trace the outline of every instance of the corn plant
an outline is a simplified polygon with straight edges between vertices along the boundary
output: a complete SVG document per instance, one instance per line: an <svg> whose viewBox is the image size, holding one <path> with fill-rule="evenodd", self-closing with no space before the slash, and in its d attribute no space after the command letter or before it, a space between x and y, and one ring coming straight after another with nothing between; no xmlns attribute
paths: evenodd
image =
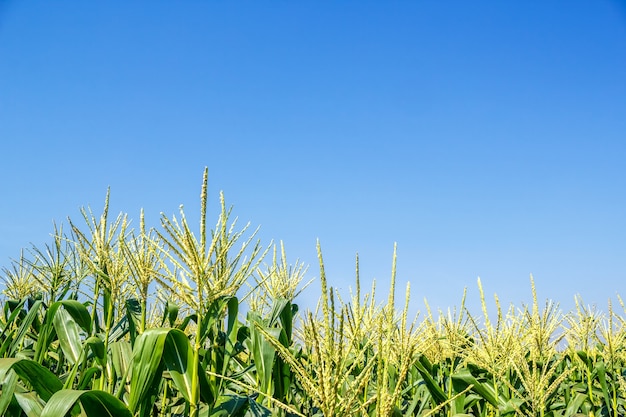
<svg viewBox="0 0 626 417"><path fill-rule="evenodd" d="M394 246L390 289L384 302L377 302L375 282L368 293L362 290L357 254L355 290L345 302L327 279L319 241L317 246L321 289L317 310L301 313L294 300L306 285L306 267L299 262L289 265L283 243L274 246L270 265L260 266L271 245L265 249L246 226L239 229L220 193L220 210L214 229L207 228L207 173L205 169L200 196L200 228L194 233L181 206L179 217L161 216L160 228L148 228L141 210L138 230L133 229L126 213L109 218L109 191L101 214L95 215L89 208L81 210L83 223L70 220L69 236L55 224L51 244L25 250L1 272L3 285L0 312L0 415L12 417L88 416L115 415L131 417L304 416L360 416L507 417L532 415L548 417L593 416L609 417L626 415L626 307L619 296L620 314L610 299L606 314L576 298L576 311L563 314L552 300L540 305L531 276L532 305L502 309L496 295L496 318L488 313L482 283L478 280L482 314L474 316L465 306L466 292L459 307L435 316L426 303L426 315L409 319L409 284L401 307L396 309L396 251Z"/></svg>

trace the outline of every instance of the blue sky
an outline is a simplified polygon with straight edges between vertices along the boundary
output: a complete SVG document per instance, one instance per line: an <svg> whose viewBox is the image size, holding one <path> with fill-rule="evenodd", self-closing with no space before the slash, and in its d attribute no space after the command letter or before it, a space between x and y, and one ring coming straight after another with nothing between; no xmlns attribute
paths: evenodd
<svg viewBox="0 0 626 417"><path fill-rule="evenodd" d="M7 266L23 247L48 244L53 222L80 218L79 207L90 206L99 213L109 185L113 212L126 211L137 223L142 206L150 225L157 226L160 213L175 214L183 203L190 218L197 218L202 169L208 165L211 214L215 218L220 189L240 220L261 227L261 241L283 240L292 262L297 258L311 265L308 276L318 276L315 246L320 239L330 282L345 292L354 281L354 256L359 252L363 285L376 278L380 295L387 288L394 242L398 244L398 293L410 280L414 309L423 311L424 296L434 308L458 306L464 287L468 287L470 308L478 307L476 280L479 275L488 294L498 293L504 304L530 302L529 274L534 274L540 299L553 298L569 311L576 293L605 309L608 298L626 292L626 5L619 1L417 1L123 2L31 1L0 2L0 196L0 265ZM314 283L300 302L318 298L318 285Z"/></svg>

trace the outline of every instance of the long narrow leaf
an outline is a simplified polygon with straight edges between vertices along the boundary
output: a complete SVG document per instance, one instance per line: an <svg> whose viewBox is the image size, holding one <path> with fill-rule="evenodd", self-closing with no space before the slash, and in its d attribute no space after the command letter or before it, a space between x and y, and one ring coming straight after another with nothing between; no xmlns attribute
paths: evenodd
<svg viewBox="0 0 626 417"><path fill-rule="evenodd" d="M183 332L177 329L170 329L167 334L163 354L163 358L165 365L169 372L177 389L181 392L186 401L190 401L192 397L193 391L200 388L192 386L192 375L193 351L188 338Z"/></svg>
<svg viewBox="0 0 626 417"><path fill-rule="evenodd" d="M138 411L140 405L146 400L148 393L154 389L154 384L158 385L162 370L162 361L163 349L168 332L168 329L159 328L147 330L137 338L133 351L133 356L132 371L128 403L130 411L134 414Z"/></svg>
<svg viewBox="0 0 626 417"><path fill-rule="evenodd" d="M501 402L494 388L490 384L483 382L479 382L468 370L464 370L452 375L452 381L456 391L459 392L465 389L469 386L472 386L471 390L479 395L493 406L497 408L505 405L503 400Z"/></svg>
<svg viewBox="0 0 626 417"><path fill-rule="evenodd" d="M17 385L18 380L18 376L14 371L10 371L8 374L4 374L2 378L0 378L1 389L2 387L0 398L0 415L4 416L11 402L14 397L14 392Z"/></svg>
<svg viewBox="0 0 626 417"><path fill-rule="evenodd" d="M79 327L73 317L64 309L59 309L54 316L53 323L58 336L60 346L69 363L73 365L79 360L83 348L81 342Z"/></svg>
<svg viewBox="0 0 626 417"><path fill-rule="evenodd" d="M29 417L40 417L43 409L44 405L43 401L33 392L25 393L20 393L16 392L15 397L23 412Z"/></svg>
<svg viewBox="0 0 626 417"><path fill-rule="evenodd" d="M25 318L21 321L17 332L9 349L9 356L13 357L18 350L22 348L22 343L24 338L26 334L37 317L39 308L42 304L41 300L37 300L31 307L28 312Z"/></svg>
<svg viewBox="0 0 626 417"><path fill-rule="evenodd" d="M0 359L0 382L11 368L21 379L29 383L38 395L46 402L52 395L63 387L63 383L49 370L33 360L13 358Z"/></svg>
<svg viewBox="0 0 626 417"><path fill-rule="evenodd" d="M428 390L432 396L434 400L436 405L444 404L448 399L443 389L439 386L425 366L427 360L425 356L421 356L419 360L415 362L416 368L423 378Z"/></svg>
<svg viewBox="0 0 626 417"><path fill-rule="evenodd" d="M63 300L52 303L46 311L45 317L39 333L35 348L35 360L41 363L50 344L53 340L55 333L54 317L59 309L64 310L71 316L79 327L88 334L91 334L92 326L91 317L86 307L81 303L75 300Z"/></svg>
<svg viewBox="0 0 626 417"><path fill-rule="evenodd" d="M54 394L46 404L42 412L40 417L63 417L75 406L80 403L87 417L132 417L132 413L128 409L122 402L107 392L95 390L86 391L72 390L60 390Z"/></svg>

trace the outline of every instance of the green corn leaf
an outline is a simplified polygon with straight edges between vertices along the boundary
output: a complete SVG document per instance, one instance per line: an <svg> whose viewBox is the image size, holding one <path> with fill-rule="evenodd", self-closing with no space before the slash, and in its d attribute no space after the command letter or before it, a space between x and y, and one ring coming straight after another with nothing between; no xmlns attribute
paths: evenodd
<svg viewBox="0 0 626 417"><path fill-rule="evenodd" d="M113 325L109 334L108 340L112 342L122 340L125 335L129 333L129 321L128 316L124 315Z"/></svg>
<svg viewBox="0 0 626 417"><path fill-rule="evenodd" d="M293 320L298 310L298 306L290 302L292 301L285 299L275 299L273 305L270 322L279 324L281 331L278 339L281 344L287 348L291 346L292 342ZM282 357L277 356L275 360L273 371L273 375L274 395L276 399L284 400L290 389L292 381L292 375L291 368L284 361Z"/></svg>
<svg viewBox="0 0 626 417"><path fill-rule="evenodd" d="M12 345L14 337L15 332L16 334L16 329L11 329L11 330L5 333L3 331L3 340L1 337L0 340L2 340L2 344L0 344L0 357L4 357L6 353Z"/></svg>
<svg viewBox="0 0 626 417"><path fill-rule="evenodd" d="M25 393L19 393L15 392L15 398L17 402L20 406L23 412L29 417L40 417L43 409L44 405L43 401L33 392Z"/></svg>
<svg viewBox="0 0 626 417"><path fill-rule="evenodd" d="M13 371L9 370L8 374L4 372L0 378L1 389L0 402L0 415L5 416L9 407L11 403L14 398L14 393L17 385L18 379L17 374Z"/></svg>
<svg viewBox="0 0 626 417"><path fill-rule="evenodd" d="M17 332L8 350L9 357L13 357L18 350L21 349L23 340L26 334L37 317L38 311L41 305L42 305L42 301L38 300L33 303L33 304L24 318L21 322Z"/></svg>
<svg viewBox="0 0 626 417"><path fill-rule="evenodd" d="M493 386L486 382L480 382L471 374L469 370L463 370L452 375L452 381L456 392L461 392L469 386L472 386L471 390L480 396L488 402L494 407L498 408L504 406L504 401L501 401Z"/></svg>
<svg viewBox="0 0 626 417"><path fill-rule="evenodd" d="M159 328L148 330L138 337L133 352L133 358L129 400L129 409L135 414L143 403L155 401L151 396L156 391L161 381L161 376L164 368L167 368L176 387L188 402L194 389L200 389L200 397L203 401L212 404L215 397L207 378L201 367L198 367L199 387L193 388L192 383L192 376L193 350L185 333L178 329Z"/></svg>
<svg viewBox="0 0 626 417"><path fill-rule="evenodd" d="M424 380L424 382L433 399L437 405L445 403L448 399L446 394L433 378L431 374L427 369L430 368L430 364L424 355L421 355L418 361L415 362L415 366L418 371Z"/></svg>
<svg viewBox="0 0 626 417"><path fill-rule="evenodd" d="M191 401L193 390L199 387L192 387L192 376L193 350L187 336L181 331L177 329L170 329L167 333L163 353L163 359L165 366L168 370L176 387L181 393L186 401Z"/></svg>
<svg viewBox="0 0 626 417"><path fill-rule="evenodd" d="M253 399L249 397L238 395L227 394L227 395L220 396L209 417L226 417L230 416L251 417L268 417L272 416L272 411L257 402Z"/></svg>
<svg viewBox="0 0 626 417"><path fill-rule="evenodd" d="M92 330L92 323L90 314L85 305L75 300L62 300L53 304L58 304L60 306L70 314L78 326L88 334L90 334Z"/></svg>
<svg viewBox="0 0 626 417"><path fill-rule="evenodd" d="M24 416L23 411L20 406L18 402L16 400L13 396L8 407L6 411L2 416L3 417L22 417Z"/></svg>
<svg viewBox="0 0 626 417"><path fill-rule="evenodd" d="M3 326L2 332L0 332L0 340L6 338L6 333L15 327L18 327L19 318L23 318L25 314L23 307L25 304L27 299L25 298L19 301L15 300L11 300L7 301L4 305L4 315L6 318L5 322Z"/></svg>
<svg viewBox="0 0 626 417"><path fill-rule="evenodd" d="M52 396L43 409L40 417L60 417L64 416L74 407L80 403L85 413L86 417L132 417L131 413L125 405L119 400L107 392L95 390L84 391L78 390L60 390Z"/></svg>
<svg viewBox="0 0 626 417"><path fill-rule="evenodd" d="M20 312L22 308L26 301L26 298L19 300L7 300L3 307L4 317L6 317L6 323L10 324Z"/></svg>
<svg viewBox="0 0 626 417"><path fill-rule="evenodd" d="M35 361L28 359L5 358L0 360L0 381L2 381L7 373L12 370L23 380L29 383L37 394L46 402L52 395L63 387L63 383L50 371Z"/></svg>
<svg viewBox="0 0 626 417"><path fill-rule="evenodd" d="M74 320L77 325L88 334L91 334L92 328L92 324L91 317L86 307L81 303L75 300L61 300L50 305L46 312L43 324L42 324L35 347L35 360L42 363L46 352L55 335L55 329L53 321L57 311L62 307Z"/></svg>
<svg viewBox="0 0 626 417"><path fill-rule="evenodd" d="M124 403L108 393L103 391L89 390L91 391L85 391L81 396L81 404L87 416L102 417L133 417ZM46 417L42 415L41 417Z"/></svg>
<svg viewBox="0 0 626 417"><path fill-rule="evenodd" d="M161 322L161 326L163 326L167 320L170 327L174 327L175 322L178 315L179 310L179 306L167 299L163 313L163 317Z"/></svg>
<svg viewBox="0 0 626 417"><path fill-rule="evenodd" d="M109 347L111 354L111 364L112 364L114 373L119 377L122 377L126 375L130 368L130 365L132 361L132 349L130 343L127 341L118 341L110 344Z"/></svg>
<svg viewBox="0 0 626 417"><path fill-rule="evenodd" d="M604 361L599 361L596 365L596 370L598 378L602 391L602 396L604 400L605 406L609 409L611 409L611 397L608 386L606 376L606 367Z"/></svg>
<svg viewBox="0 0 626 417"><path fill-rule="evenodd" d="M228 296L221 296L210 302L207 308L207 312L203 317L198 329L201 335L201 341L203 341L213 333L216 323L224 318L224 313L232 297Z"/></svg>
<svg viewBox="0 0 626 417"><path fill-rule="evenodd" d="M275 339L279 339L281 328L270 328L264 323L262 318L255 312L248 312L248 322L252 325L250 326L251 336L251 350L256 368L257 380L261 392L268 395L272 395L272 376L276 350L271 343L270 344L259 330L260 328L269 334Z"/></svg>
<svg viewBox="0 0 626 417"><path fill-rule="evenodd" d="M192 314L185 316L185 317L178 326L175 327L179 329L179 330L183 330L183 332L192 320L194 323L197 323L197 314Z"/></svg>
<svg viewBox="0 0 626 417"><path fill-rule="evenodd" d="M585 401L587 400L588 396L587 394L580 392L573 397L567 405L566 410L564 414L566 416L571 416L578 412Z"/></svg>
<svg viewBox="0 0 626 417"><path fill-rule="evenodd" d="M285 307L282 309L280 317L281 321L281 325L285 332L287 339L287 346L291 344L292 340L293 330L293 323L299 309L298 305L288 302Z"/></svg>
<svg viewBox="0 0 626 417"><path fill-rule="evenodd" d="M135 344L134 343L136 339L142 318L142 308L140 303L137 299L129 299L125 302L127 322L128 322L131 344Z"/></svg>
<svg viewBox="0 0 626 417"><path fill-rule="evenodd" d="M577 355L590 370L592 367L592 362L587 353L587 352L581 350L576 352Z"/></svg>
<svg viewBox="0 0 626 417"><path fill-rule="evenodd" d="M89 389L93 380L101 375L101 368L93 366L83 370L80 373L80 378L78 384L78 389L81 390Z"/></svg>
<svg viewBox="0 0 626 417"><path fill-rule="evenodd" d="M87 338L84 343L85 349L89 348L94 355L100 365L103 365L105 361L105 351L104 342L99 338L95 336Z"/></svg>
<svg viewBox="0 0 626 417"><path fill-rule="evenodd" d="M290 366L287 364L281 356L277 355L275 359L273 370L274 398L283 401L289 392L292 381L292 374ZM281 329L279 340L283 346L289 347L284 329Z"/></svg>
<svg viewBox="0 0 626 417"><path fill-rule="evenodd" d="M141 404L146 401L149 393L154 390L155 386L159 386L161 374L163 369L162 362L163 349L167 335L168 329L159 328L147 330L137 338L133 351L132 364L132 371L130 385L130 392L128 400L129 409L133 414L137 413Z"/></svg>
<svg viewBox="0 0 626 417"><path fill-rule="evenodd" d="M269 317L269 325L271 326L275 325L278 321L282 319L281 315L287 310L286 308L289 303L289 300L282 298L277 299L273 299L272 308ZM291 310L291 308L288 309Z"/></svg>
<svg viewBox="0 0 626 417"><path fill-rule="evenodd" d="M134 345L142 319L142 307L140 302L136 299L133 298L126 300L125 305L126 314L121 317L111 330L109 337L109 341L120 341L128 333L131 341L131 345Z"/></svg>
<svg viewBox="0 0 626 417"><path fill-rule="evenodd" d="M239 308L239 303L237 297L230 297L227 304L227 309L228 313L227 320L228 323L227 328L227 335L221 375L226 375L229 367L231 358L236 354L235 350L236 348L239 326L239 321L237 320Z"/></svg>
<svg viewBox="0 0 626 417"><path fill-rule="evenodd" d="M244 416L245 417L268 417L272 416L272 412L264 406L253 400L249 399L248 402L248 409Z"/></svg>
<svg viewBox="0 0 626 417"><path fill-rule="evenodd" d="M83 349L81 343L79 327L73 317L64 309L58 309L53 319L53 323L58 337L60 346L69 363L73 365L79 360Z"/></svg>
<svg viewBox="0 0 626 417"><path fill-rule="evenodd" d="M247 405L248 399L244 396L227 394L229 395L223 395L218 398L211 414L210 413L210 417L225 417L239 415L244 409Z"/></svg>

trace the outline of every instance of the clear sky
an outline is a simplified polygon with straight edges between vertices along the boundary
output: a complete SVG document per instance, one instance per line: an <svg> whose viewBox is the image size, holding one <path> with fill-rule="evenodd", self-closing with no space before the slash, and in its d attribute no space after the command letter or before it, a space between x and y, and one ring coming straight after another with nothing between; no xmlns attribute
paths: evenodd
<svg viewBox="0 0 626 417"><path fill-rule="evenodd" d="M107 1L0 1L0 265L8 266L24 246L49 244L54 221L67 224L66 217L79 220L81 205L100 213L107 187L111 187L111 212L125 211L138 223L140 207L145 209L148 224L157 227L160 213L175 214L183 203L190 218L197 218L202 171L208 165L212 223L221 189L240 220L261 227L261 241L284 240L289 258L310 263L309 277L318 277L315 244L320 239L330 283L346 292L353 283L354 255L359 252L363 285L376 278L381 296L387 288L394 242L398 244L398 296L410 280L414 309L423 311L424 296L434 308L457 306L467 286L470 307L479 305L476 280L479 275L488 294L498 293L504 304L530 302L529 274L534 274L540 299L552 298L568 311L576 294L605 309L608 298L626 294L626 6L619 0L525 1ZM320 294L318 282L304 293L313 300Z"/></svg>

